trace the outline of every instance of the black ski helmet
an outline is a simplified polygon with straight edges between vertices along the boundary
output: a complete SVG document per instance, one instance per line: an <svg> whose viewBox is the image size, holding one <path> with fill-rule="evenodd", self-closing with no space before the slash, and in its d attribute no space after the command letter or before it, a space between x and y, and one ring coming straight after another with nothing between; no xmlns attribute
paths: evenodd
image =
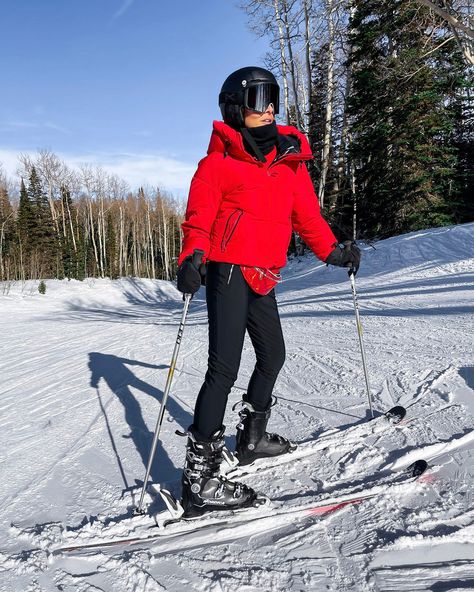
<svg viewBox="0 0 474 592"><path fill-rule="evenodd" d="M263 113L271 102L274 107L274 113L279 114L279 98L280 90L275 76L268 70L255 66L248 66L240 69L229 75L223 84L219 97L219 106L225 123L236 129L244 127L244 108Z"/></svg>

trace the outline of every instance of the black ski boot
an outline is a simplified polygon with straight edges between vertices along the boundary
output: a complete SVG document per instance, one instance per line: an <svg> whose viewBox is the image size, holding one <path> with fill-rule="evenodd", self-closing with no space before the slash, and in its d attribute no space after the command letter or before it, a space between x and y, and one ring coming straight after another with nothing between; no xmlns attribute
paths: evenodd
<svg viewBox="0 0 474 592"><path fill-rule="evenodd" d="M271 414L271 408L276 402L276 398L273 396L273 404L265 411L255 411L253 407L250 403L243 401L241 410L239 412L240 418L240 422L237 426L236 451L240 465L246 465L251 463L260 458L265 458L277 456L294 451L297 447L296 444L281 436L273 433L266 433L267 424Z"/></svg>
<svg viewBox="0 0 474 592"><path fill-rule="evenodd" d="M220 466L223 460L223 453L225 449L223 435L225 428L224 426L214 433L210 441L198 440L193 432L193 425L187 431L188 438L186 450L186 459L182 479L182 498L181 503L184 510L183 518L196 517L208 512L217 511L235 510L252 506L256 507L267 502L267 498L260 496L251 488L243 484L227 480L220 472Z"/></svg>

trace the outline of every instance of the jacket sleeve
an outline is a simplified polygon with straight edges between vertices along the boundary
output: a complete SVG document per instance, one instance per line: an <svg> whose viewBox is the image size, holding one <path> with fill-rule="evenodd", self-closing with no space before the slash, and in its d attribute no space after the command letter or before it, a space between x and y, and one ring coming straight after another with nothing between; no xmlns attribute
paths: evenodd
<svg viewBox="0 0 474 592"><path fill-rule="evenodd" d="M218 163L212 154L201 160L191 182L184 223L182 223L183 239L182 247L178 262L179 266L185 258L193 253L196 248L204 251L204 263L209 255L211 230L218 210L221 194L218 171Z"/></svg>
<svg viewBox="0 0 474 592"><path fill-rule="evenodd" d="M321 214L317 197L314 190L313 185L305 164L302 162L298 167L296 175L296 186L294 194L294 198L292 216L292 224L294 229L320 260L324 261L332 251L337 243L337 240L329 226Z"/></svg>

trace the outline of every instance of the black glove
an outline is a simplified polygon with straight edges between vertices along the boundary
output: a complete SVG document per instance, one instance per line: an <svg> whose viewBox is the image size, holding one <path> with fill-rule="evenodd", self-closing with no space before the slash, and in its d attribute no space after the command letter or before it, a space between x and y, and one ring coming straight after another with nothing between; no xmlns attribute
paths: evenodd
<svg viewBox="0 0 474 592"><path fill-rule="evenodd" d="M192 262L192 256L188 256L178 269L177 276L177 288L184 294L195 294L200 288L202 279L200 271Z"/></svg>
<svg viewBox="0 0 474 592"><path fill-rule="evenodd" d="M361 256L361 251L353 241L345 241L343 245L337 245L335 249L330 253L325 262L332 265L351 268L355 275L359 268Z"/></svg>

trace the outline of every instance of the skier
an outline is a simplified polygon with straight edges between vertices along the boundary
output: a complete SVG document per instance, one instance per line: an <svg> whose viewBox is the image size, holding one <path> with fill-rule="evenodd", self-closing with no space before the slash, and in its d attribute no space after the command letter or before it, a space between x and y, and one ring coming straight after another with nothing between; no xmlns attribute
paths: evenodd
<svg viewBox="0 0 474 592"><path fill-rule="evenodd" d="M193 295L199 288L205 271L206 294L209 328L209 350L208 369L196 402L193 424L188 428L185 465L182 478L182 503L185 517L197 516L212 510L236 509L259 504L258 495L251 487L224 478L220 473L224 450L224 431L223 420L229 393L237 377L246 329L256 353L256 365L241 404L236 450L240 464L248 464L259 458L276 456L293 451L297 446L282 436L266 432L271 408L276 401L271 393L286 356L274 288L281 279L280 270L284 265L293 228L319 258L330 264L358 269L361 253L353 242L341 247L320 212L318 202L304 162L313 158L306 137L294 127L276 125L275 116L279 111L279 86L272 73L260 67L244 67L231 74L224 82L219 97L219 104L224 122L215 120L207 155L200 163L192 180L183 229L184 239L178 263L178 290ZM191 258L195 248L204 251L203 265L197 269Z"/></svg>

